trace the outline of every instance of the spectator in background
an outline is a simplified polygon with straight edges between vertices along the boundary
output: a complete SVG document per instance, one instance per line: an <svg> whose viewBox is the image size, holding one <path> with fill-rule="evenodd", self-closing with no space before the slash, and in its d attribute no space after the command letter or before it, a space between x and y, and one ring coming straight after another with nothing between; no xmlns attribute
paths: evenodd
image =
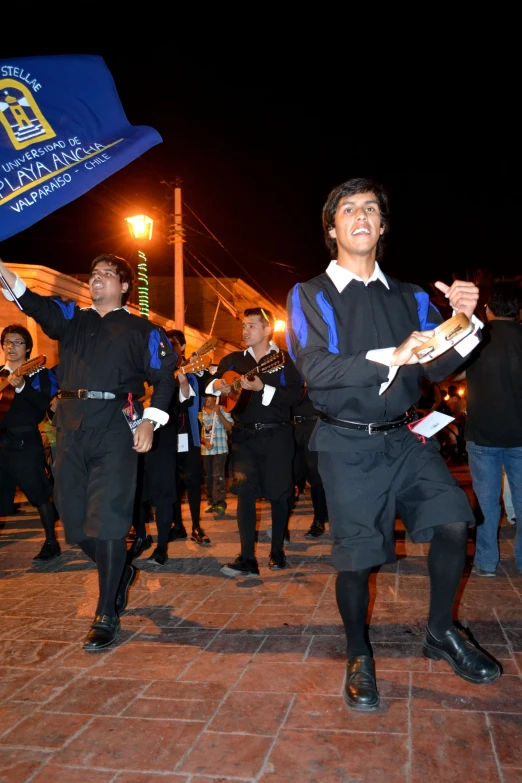
<svg viewBox="0 0 522 783"><path fill-rule="evenodd" d="M220 406L218 398L212 395L206 395L203 408L199 415L201 426L201 451L204 467L207 496L210 500L209 505L205 510L206 513L215 513L222 517L226 510L226 463L229 451L228 436L233 426L233 417Z"/></svg>
<svg viewBox="0 0 522 783"><path fill-rule="evenodd" d="M504 466L511 490L515 515L519 520L522 513L522 328L517 321L522 301L520 285L509 281L497 281L492 285L486 309L487 326L484 330L483 341L466 367L467 389L467 416L465 436L473 487L484 518L483 523L477 526L473 575L485 577L495 577L499 559L498 532L501 510L500 503L502 472ZM518 524L514 542L515 565L522 571L522 539Z"/></svg>

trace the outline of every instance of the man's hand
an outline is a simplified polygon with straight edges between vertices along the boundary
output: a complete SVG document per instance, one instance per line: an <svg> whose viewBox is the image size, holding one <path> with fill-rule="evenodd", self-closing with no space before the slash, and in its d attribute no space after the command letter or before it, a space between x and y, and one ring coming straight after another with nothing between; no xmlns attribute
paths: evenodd
<svg viewBox="0 0 522 783"><path fill-rule="evenodd" d="M189 397L190 393L190 384L188 379L186 375L181 371L177 376L178 383L181 391L184 397Z"/></svg>
<svg viewBox="0 0 522 783"><path fill-rule="evenodd" d="M22 376L13 376L13 377L9 379L8 383L15 388L20 388L24 386L25 384L25 378Z"/></svg>
<svg viewBox="0 0 522 783"><path fill-rule="evenodd" d="M144 419L140 425L136 429L134 435L133 449L140 453L145 453L151 450L153 440L154 422L148 419Z"/></svg>
<svg viewBox="0 0 522 783"><path fill-rule="evenodd" d="M213 384L213 391L219 391L224 394L229 394L232 388L230 384L226 382L223 378L219 379L216 379Z"/></svg>
<svg viewBox="0 0 522 783"><path fill-rule="evenodd" d="M253 380L248 380L248 375L243 375L240 382L242 388L247 390L254 391L261 391L264 387L264 383L257 374Z"/></svg>
<svg viewBox="0 0 522 783"><path fill-rule="evenodd" d="M399 346L395 350L391 358L391 366L399 366L415 364L419 362L417 355L413 352L413 348L420 346L434 336L434 330L427 330L425 331L415 331Z"/></svg>
<svg viewBox="0 0 522 783"><path fill-rule="evenodd" d="M474 283L456 280L450 286L438 280L435 285L447 298L453 310L457 313L462 312L470 319L476 308L479 296L479 289Z"/></svg>

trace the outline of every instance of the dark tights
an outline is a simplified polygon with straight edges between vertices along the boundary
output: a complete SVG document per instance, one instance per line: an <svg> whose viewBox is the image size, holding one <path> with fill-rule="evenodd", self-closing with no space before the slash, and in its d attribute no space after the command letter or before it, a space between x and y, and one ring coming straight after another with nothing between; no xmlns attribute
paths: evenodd
<svg viewBox="0 0 522 783"><path fill-rule="evenodd" d="M126 538L105 540L90 538L78 543L82 551L97 565L99 586L99 599L95 615L109 615L113 616L116 614L115 605L117 592L125 566L127 551Z"/></svg>
<svg viewBox="0 0 522 783"><path fill-rule="evenodd" d="M428 555L428 567L430 579L430 607L428 625L433 635L439 639L453 623L452 616L453 604L465 564L468 535L468 525L464 522L436 526ZM336 599L346 633L348 658L360 655L371 655L371 651L366 620L369 601L369 587L368 582L371 568L354 571L343 571L338 573L336 583Z"/></svg>

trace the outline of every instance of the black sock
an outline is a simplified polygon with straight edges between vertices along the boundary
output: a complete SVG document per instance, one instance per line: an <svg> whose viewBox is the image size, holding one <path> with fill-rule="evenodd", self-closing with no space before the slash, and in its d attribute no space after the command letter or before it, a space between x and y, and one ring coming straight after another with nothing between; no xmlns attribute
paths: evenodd
<svg viewBox="0 0 522 783"><path fill-rule="evenodd" d="M238 496L237 511L237 521L241 546L241 555L246 559L255 559L256 514L256 500L255 493L242 490Z"/></svg>
<svg viewBox="0 0 522 783"><path fill-rule="evenodd" d="M189 484L187 486L187 499L190 511L192 524L192 530L200 527L201 501L201 485Z"/></svg>
<svg viewBox="0 0 522 783"><path fill-rule="evenodd" d="M466 557L468 534L468 525L465 521L436 526L428 555L428 567L430 578L430 608L428 626L435 638L440 640L443 634L453 625L452 612L455 597L463 572Z"/></svg>
<svg viewBox="0 0 522 783"><path fill-rule="evenodd" d="M135 511L133 522L136 538L145 538L147 534L146 527L146 522L149 516L150 507L148 503L139 503L138 507Z"/></svg>
<svg viewBox="0 0 522 783"><path fill-rule="evenodd" d="M271 508L272 528L272 551L278 553L283 549L284 541L284 537L288 523L289 515L288 501L270 501Z"/></svg>
<svg viewBox="0 0 522 783"><path fill-rule="evenodd" d="M41 522L45 532L46 542L52 544L56 544L57 542L55 531L55 527L58 516L54 505L51 501L47 501L46 503L38 507L38 510Z"/></svg>
<svg viewBox="0 0 522 783"><path fill-rule="evenodd" d="M343 571L338 573L336 583L336 595L337 603L345 629L347 644L347 655L348 659L356 656L372 654L368 638L367 625L367 614L369 602L369 577L371 568L354 571Z"/></svg>
<svg viewBox="0 0 522 783"><path fill-rule="evenodd" d="M162 549L167 550L168 546L168 539L171 528L173 511L172 504L163 505L156 505L156 511L157 541L157 546Z"/></svg>
<svg viewBox="0 0 522 783"><path fill-rule="evenodd" d="M116 616L115 604L117 592L126 562L127 549L126 538L121 539L103 540L98 539L96 549L96 562L98 570L99 588L99 597L96 614Z"/></svg>
<svg viewBox="0 0 522 783"><path fill-rule="evenodd" d="M97 543L98 539L94 538L89 538L82 541L78 542L78 545L87 556L96 564L96 553Z"/></svg>
<svg viewBox="0 0 522 783"><path fill-rule="evenodd" d="M325 492L322 483L320 486L311 486L311 494L314 511L314 519L323 524L324 524L327 517L327 509Z"/></svg>

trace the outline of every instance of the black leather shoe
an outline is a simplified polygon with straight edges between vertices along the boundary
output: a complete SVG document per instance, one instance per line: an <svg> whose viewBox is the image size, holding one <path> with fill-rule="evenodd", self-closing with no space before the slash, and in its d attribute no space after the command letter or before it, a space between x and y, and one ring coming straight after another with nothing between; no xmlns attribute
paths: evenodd
<svg viewBox="0 0 522 783"><path fill-rule="evenodd" d="M127 605L129 589L138 577L139 571L134 565L127 563L124 568L121 580L118 589L115 605L117 614L120 615L125 609Z"/></svg>
<svg viewBox="0 0 522 783"><path fill-rule="evenodd" d="M177 540L187 539L187 533L184 526L179 526L173 525L169 533L168 540L170 542Z"/></svg>
<svg viewBox="0 0 522 783"><path fill-rule="evenodd" d="M168 555L166 550L160 547L156 547L152 554L147 560L147 562L153 565L165 565L168 559Z"/></svg>
<svg viewBox="0 0 522 783"><path fill-rule="evenodd" d="M118 616L100 615L96 615L93 623L83 645L83 649L88 652L95 652L104 649L114 643L118 636L120 631L120 622Z"/></svg>
<svg viewBox="0 0 522 783"><path fill-rule="evenodd" d="M220 569L220 572L228 576L235 577L244 576L242 577L259 576L260 573L256 559L251 559L243 558L240 554L234 562L223 565Z"/></svg>
<svg viewBox="0 0 522 783"><path fill-rule="evenodd" d="M348 660L346 682L344 697L345 702L351 709L362 711L372 711L378 709L380 700L376 685L375 670L371 656L367 655L353 657Z"/></svg>
<svg viewBox="0 0 522 783"><path fill-rule="evenodd" d="M197 527L192 529L191 540L202 546L208 546L211 542L208 536L206 535L201 527Z"/></svg>
<svg viewBox="0 0 522 783"><path fill-rule="evenodd" d="M467 639L465 635L455 627L451 627L444 634L440 641L435 638L428 628L423 645L423 652L426 657L435 660L445 660L453 669L455 673L466 681L477 684L487 684L493 682L501 676L502 670L499 664L487 653L479 649Z"/></svg>
<svg viewBox="0 0 522 783"><path fill-rule="evenodd" d="M285 553L283 549L279 552L270 552L269 567L272 570L279 570L283 569L287 567L287 563Z"/></svg>
<svg viewBox="0 0 522 783"><path fill-rule="evenodd" d="M151 547L153 543L153 539L151 535L147 535L144 537L137 537L133 542L128 551L127 556L127 562L129 563L133 560L139 558L143 552Z"/></svg>
<svg viewBox="0 0 522 783"><path fill-rule="evenodd" d="M45 542L41 548L40 552L33 558L33 561L48 561L57 557L61 554L61 548L58 542L53 543Z"/></svg>
<svg viewBox="0 0 522 783"><path fill-rule="evenodd" d="M308 531L305 535L306 538L316 538L322 536L325 532L325 523L318 520L314 519Z"/></svg>

